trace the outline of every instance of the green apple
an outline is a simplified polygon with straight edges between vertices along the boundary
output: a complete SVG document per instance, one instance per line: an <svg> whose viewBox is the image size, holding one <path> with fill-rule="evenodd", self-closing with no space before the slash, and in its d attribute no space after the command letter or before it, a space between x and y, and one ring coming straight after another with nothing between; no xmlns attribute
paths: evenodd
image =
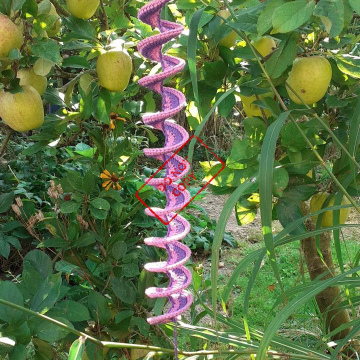
<svg viewBox="0 0 360 360"><path fill-rule="evenodd" d="M233 29L229 34L224 37L219 41L219 45L229 48L233 47L235 45L237 37L237 34ZM231 14L229 10L226 9L218 11L218 15L219 15L222 17L227 19ZM221 20L220 24L224 23L223 22L223 20Z"/></svg>
<svg viewBox="0 0 360 360"><path fill-rule="evenodd" d="M305 104L311 105L323 98L327 91L332 77L332 69L328 60L321 56L312 56L295 59L291 72L289 74L287 81L288 85L295 91L295 93L301 97ZM297 104L303 104L289 87L286 87L290 99Z"/></svg>
<svg viewBox="0 0 360 360"><path fill-rule="evenodd" d="M23 42L23 35L19 26L14 23L6 16L0 13L0 58L5 58L11 50L15 48L20 49Z"/></svg>
<svg viewBox="0 0 360 360"><path fill-rule="evenodd" d="M100 1L98 0L66 0L66 3L68 11L74 16L78 18L85 19L90 19L95 13L99 5Z"/></svg>
<svg viewBox="0 0 360 360"><path fill-rule="evenodd" d="M264 57L265 57L272 53L276 48L276 43L271 37L267 37L266 36L262 37L258 40L252 43L256 50Z"/></svg>
<svg viewBox="0 0 360 360"><path fill-rule="evenodd" d="M124 90L128 85L132 71L133 67L131 58L127 52L119 48L115 48L99 56L96 67L99 81L100 85L110 91L116 92L120 92Z"/></svg>
<svg viewBox="0 0 360 360"><path fill-rule="evenodd" d="M49 15L55 16L58 18L53 26L49 29L47 29L47 34L49 37L53 37L57 35L59 33L61 26L61 19L56 10L55 6L51 3L50 12L49 10Z"/></svg>
<svg viewBox="0 0 360 360"><path fill-rule="evenodd" d="M321 210L325 201L331 195L325 192L323 193L318 193L313 196L310 201L310 209L311 213ZM333 226L333 211L325 211L322 216L321 227L328 227ZM339 223L344 224L347 220L350 214L351 208L340 209L340 214ZM341 202L341 205L346 205L351 203L344 195ZM334 205L335 196L333 196L326 207L330 207ZM317 216L312 217L316 223L317 220Z"/></svg>
<svg viewBox="0 0 360 360"><path fill-rule="evenodd" d="M13 94L4 90L0 91L0 116L7 125L14 130L21 132L35 129L41 126L44 121L44 112L42 100L37 90L30 86L23 86L23 92Z"/></svg>

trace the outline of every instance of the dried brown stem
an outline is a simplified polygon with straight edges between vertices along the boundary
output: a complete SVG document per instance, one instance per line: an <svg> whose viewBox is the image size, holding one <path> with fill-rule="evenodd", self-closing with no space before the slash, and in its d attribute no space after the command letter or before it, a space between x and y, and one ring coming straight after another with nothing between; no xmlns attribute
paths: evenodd
<svg viewBox="0 0 360 360"><path fill-rule="evenodd" d="M6 150L8 142L9 142L11 135L13 132L13 131L9 126L8 128L7 126L6 135L1 145L0 150L0 159L3 156Z"/></svg>

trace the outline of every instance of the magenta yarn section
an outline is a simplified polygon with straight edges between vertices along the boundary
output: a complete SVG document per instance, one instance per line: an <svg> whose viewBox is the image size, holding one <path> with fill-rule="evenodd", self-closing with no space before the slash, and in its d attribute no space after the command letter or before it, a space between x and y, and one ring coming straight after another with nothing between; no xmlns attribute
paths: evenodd
<svg viewBox="0 0 360 360"><path fill-rule="evenodd" d="M153 0L141 8L138 15L139 20L159 30L160 34L155 35L142 41L138 44L138 49L141 55L153 61L161 63L162 73L147 76L139 80L140 85L146 87L162 96L162 111L156 113L143 115L143 122L146 124L164 132L165 143L163 148L153 148L144 150L145 155L167 163L165 167L165 176L172 179L172 184L165 185L166 205L165 209L157 208L151 208L157 215L166 222L173 218L176 211L182 209L190 200L190 193L186 190L176 196L172 193L176 187L175 183L188 173L190 166L183 158L177 155L172 156L189 138L187 131L170 119L182 109L186 104L185 96L176 89L165 87L163 83L165 79L183 70L185 62L181 59L163 54L162 49L164 44L181 34L184 28L180 25L161 19L160 14L163 7L169 0ZM160 288L153 287L146 290L146 295L152 298L167 297L170 303L170 307L167 313L147 319L150 324L159 324L177 320L181 314L189 308L193 299L191 293L186 290L192 280L191 272L184 265L190 257L191 251L187 246L180 242L190 232L190 223L178 214L167 226L167 237L151 237L144 240L147 245L154 246L166 250L168 256L166 261L145 264L145 270L152 272L163 272L169 277L168 287ZM150 185L156 188L165 180L158 178L153 178L145 181ZM144 212L149 216L156 216L147 208ZM183 169L180 174L173 169Z"/></svg>

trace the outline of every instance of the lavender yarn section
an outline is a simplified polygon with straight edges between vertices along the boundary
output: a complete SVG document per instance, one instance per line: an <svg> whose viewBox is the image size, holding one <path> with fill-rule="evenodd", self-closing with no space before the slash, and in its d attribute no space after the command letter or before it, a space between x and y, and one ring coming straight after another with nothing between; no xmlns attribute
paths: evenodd
<svg viewBox="0 0 360 360"><path fill-rule="evenodd" d="M151 208L166 224L175 216L175 212L183 208L190 200L190 194L186 189L177 196L173 195L173 190L177 188L175 182L187 174L190 169L189 164L178 155L172 156L175 151L185 144L189 137L187 131L169 119L176 114L186 105L185 96L177 90L163 85L165 79L183 70L185 62L181 59L166 55L161 52L164 44L181 34L184 28L180 25L161 19L160 13L165 4L171 0L153 0L141 8L138 15L139 20L155 28L159 29L160 33L142 41L138 44L139 53L146 58L161 63L162 73L147 76L139 80L140 85L148 88L162 96L162 111L152 114L143 115L143 122L148 125L164 132L165 143L163 148L144 149L145 155L167 163L165 167L166 177L172 180L171 184L165 185L166 205L165 209ZM168 297L170 304L170 310L165 314L147 319L150 324L159 324L177 320L181 314L189 308L193 300L190 292L186 290L192 280L191 272L184 266L191 254L190 249L180 241L190 232L190 224L182 216L178 215L169 223L166 237L151 237L144 240L147 245L163 248L168 254L167 261L146 264L145 269L151 272L164 272L169 278L169 285L165 288L146 288L146 295L152 298ZM150 185L157 188L159 184L163 184L163 179L155 178L145 181ZM147 209L145 211L148 216L155 216L151 210Z"/></svg>

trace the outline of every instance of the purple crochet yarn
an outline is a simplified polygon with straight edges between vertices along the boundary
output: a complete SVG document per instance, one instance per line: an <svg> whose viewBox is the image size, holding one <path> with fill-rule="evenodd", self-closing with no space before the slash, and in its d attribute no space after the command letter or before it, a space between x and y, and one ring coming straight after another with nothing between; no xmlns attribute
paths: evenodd
<svg viewBox="0 0 360 360"><path fill-rule="evenodd" d="M182 26L168 21L162 20L160 14L163 6L171 0L153 0L141 8L138 15L139 20L160 30L160 34L155 35L142 41L138 45L138 50L144 57L162 63L162 73L145 77L139 80L139 84L152 90L162 96L162 111L157 113L143 116L143 122L163 132L165 137L165 143L163 148L144 149L144 155L166 162L166 177L171 178L173 183L165 186L165 193L167 201L165 209L151 208L166 223L175 216L175 212L183 208L190 200L190 193L186 190L181 192L180 196L174 196L175 182L187 174L190 169L189 164L177 154L168 162L173 153L188 140L189 136L185 129L169 120L186 105L185 95L175 89L163 86L163 80L183 70L185 63L182 59L162 54L162 46L173 38L179 36L183 30ZM182 313L189 308L193 300L190 292L184 289L190 285L192 279L191 272L184 266L191 254L190 248L180 242L190 231L190 224L178 214L168 225L167 236L163 238L151 237L144 240L147 245L155 246L166 250L168 255L168 261L146 264L145 269L151 272L161 272L166 273L170 280L167 288L147 288L146 293L150 298L168 297L171 306L169 311L165 314L147 319L150 324L159 324L177 320ZM147 179L147 183L156 188L164 182L162 178ZM145 209L146 215L155 216L151 210ZM184 168L180 175L174 169ZM177 352L175 343L175 357Z"/></svg>

